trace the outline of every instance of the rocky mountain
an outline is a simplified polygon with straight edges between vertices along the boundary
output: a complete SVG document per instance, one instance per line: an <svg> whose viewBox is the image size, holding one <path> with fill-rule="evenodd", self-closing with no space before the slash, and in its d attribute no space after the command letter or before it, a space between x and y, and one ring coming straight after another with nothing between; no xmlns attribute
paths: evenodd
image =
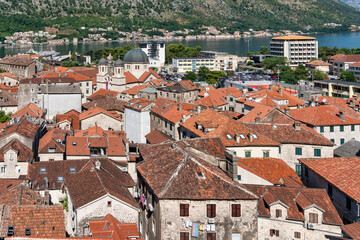
<svg viewBox="0 0 360 240"><path fill-rule="evenodd" d="M340 23L346 26L352 24L360 24L360 12L338 0L134 0L130 1L126 0L0 0L0 16L4 17L16 14L24 15L40 20L47 19L44 23L73 28L83 25L93 26L100 25L115 25L120 28L133 28L140 27L147 28L158 27L167 28L194 27L204 25L212 25L244 30L249 28L262 29L270 28L275 29L310 29L315 30L322 29L325 23Z"/></svg>

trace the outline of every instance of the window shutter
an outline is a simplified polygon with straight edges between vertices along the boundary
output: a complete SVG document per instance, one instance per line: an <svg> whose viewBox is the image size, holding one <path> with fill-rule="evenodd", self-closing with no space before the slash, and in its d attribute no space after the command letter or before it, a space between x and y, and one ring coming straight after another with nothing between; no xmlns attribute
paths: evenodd
<svg viewBox="0 0 360 240"><path fill-rule="evenodd" d="M210 219L211 215L211 205L207 204L207 217L209 217Z"/></svg>
<svg viewBox="0 0 360 240"><path fill-rule="evenodd" d="M276 209L276 218L282 217L282 210L280 209Z"/></svg>
<svg viewBox="0 0 360 240"><path fill-rule="evenodd" d="M275 230L275 234L278 238L279 236L279 230Z"/></svg>
<svg viewBox="0 0 360 240"><path fill-rule="evenodd" d="M213 207L212 212L212 217L216 217L216 205L214 205L216 204L212 205L212 209Z"/></svg>
<svg viewBox="0 0 360 240"><path fill-rule="evenodd" d="M189 216L189 205L187 204L186 203L184 211L185 213L184 212L185 216Z"/></svg>
<svg viewBox="0 0 360 240"><path fill-rule="evenodd" d="M234 204L232 204L232 217L236 217L236 205Z"/></svg>
<svg viewBox="0 0 360 240"><path fill-rule="evenodd" d="M183 204L180 204L180 216L184 216L184 211Z"/></svg>

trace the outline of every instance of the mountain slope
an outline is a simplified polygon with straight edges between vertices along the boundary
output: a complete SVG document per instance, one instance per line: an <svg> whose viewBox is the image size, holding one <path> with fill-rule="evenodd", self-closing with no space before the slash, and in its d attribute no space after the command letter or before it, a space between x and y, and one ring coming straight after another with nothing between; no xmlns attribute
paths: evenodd
<svg viewBox="0 0 360 240"><path fill-rule="evenodd" d="M360 9L360 0L342 0L340 1L355 8Z"/></svg>
<svg viewBox="0 0 360 240"><path fill-rule="evenodd" d="M225 26L236 29L245 29L249 28L262 29L270 28L275 29L289 29L298 30L310 27L314 30L322 29L324 24L333 22L345 25L360 24L360 12L353 8L337 0L134 0L130 1L126 0L0 0L0 16L8 16L14 14L20 14L39 19L47 19L46 23L56 24L62 27L79 25L84 23L88 25L115 25L120 28L153 27L175 28L181 26L197 26L206 25Z"/></svg>

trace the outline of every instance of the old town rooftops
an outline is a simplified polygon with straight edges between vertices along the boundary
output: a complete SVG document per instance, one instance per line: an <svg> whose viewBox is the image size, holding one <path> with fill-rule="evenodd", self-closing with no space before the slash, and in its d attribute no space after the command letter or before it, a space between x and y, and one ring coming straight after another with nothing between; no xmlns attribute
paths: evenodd
<svg viewBox="0 0 360 240"><path fill-rule="evenodd" d="M194 154L192 150L186 149L192 145L183 141L174 142L152 145L144 145L140 146L140 151L143 161L138 164L137 168L142 177L147 183L157 197L161 199L217 200L252 199L257 199L257 196L247 190L240 184L231 179L219 168L201 158L198 154Z"/></svg>
<svg viewBox="0 0 360 240"><path fill-rule="evenodd" d="M299 159L300 162L307 167L323 178L328 182L347 195L355 200L355 201L360 202L360 193L359 188L360 178L359 174L349 174L352 173L358 173L360 170L360 157L351 157L349 158L319 158L317 159L313 158L303 159Z"/></svg>
<svg viewBox="0 0 360 240"><path fill-rule="evenodd" d="M250 128L243 124L210 109L208 109L195 116L191 117L184 122L186 123L181 123L181 126L189 131L190 131L200 137L219 137L225 146L229 147L230 146L279 146L279 143ZM205 124L204 126L201 124Z"/></svg>

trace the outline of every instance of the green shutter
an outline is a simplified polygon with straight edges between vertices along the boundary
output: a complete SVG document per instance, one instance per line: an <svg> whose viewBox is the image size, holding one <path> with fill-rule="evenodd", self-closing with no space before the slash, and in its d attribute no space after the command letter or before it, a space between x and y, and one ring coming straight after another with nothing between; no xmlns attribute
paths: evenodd
<svg viewBox="0 0 360 240"><path fill-rule="evenodd" d="M344 130L344 126L342 124L340 127L340 132L343 132Z"/></svg>
<svg viewBox="0 0 360 240"><path fill-rule="evenodd" d="M321 157L321 149L314 149L314 156L317 157Z"/></svg>
<svg viewBox="0 0 360 240"><path fill-rule="evenodd" d="M324 126L321 126L320 129L320 133L324 133Z"/></svg>
<svg viewBox="0 0 360 240"><path fill-rule="evenodd" d="M301 165L296 165L296 172L298 176L301 176Z"/></svg>
<svg viewBox="0 0 360 240"><path fill-rule="evenodd" d="M342 139L341 137L340 142L341 145L344 144L345 141L343 137Z"/></svg>
<svg viewBox="0 0 360 240"><path fill-rule="evenodd" d="M351 125L351 131L355 131L355 125Z"/></svg>
<svg viewBox="0 0 360 240"><path fill-rule="evenodd" d="M245 153L245 157L250 158L251 157L251 153L252 152L248 151L246 152Z"/></svg>
<svg viewBox="0 0 360 240"><path fill-rule="evenodd" d="M334 132L334 126L330 126L330 132Z"/></svg>
<svg viewBox="0 0 360 240"><path fill-rule="evenodd" d="M295 150L295 154L298 155L302 155L302 148L300 147L296 147Z"/></svg>

